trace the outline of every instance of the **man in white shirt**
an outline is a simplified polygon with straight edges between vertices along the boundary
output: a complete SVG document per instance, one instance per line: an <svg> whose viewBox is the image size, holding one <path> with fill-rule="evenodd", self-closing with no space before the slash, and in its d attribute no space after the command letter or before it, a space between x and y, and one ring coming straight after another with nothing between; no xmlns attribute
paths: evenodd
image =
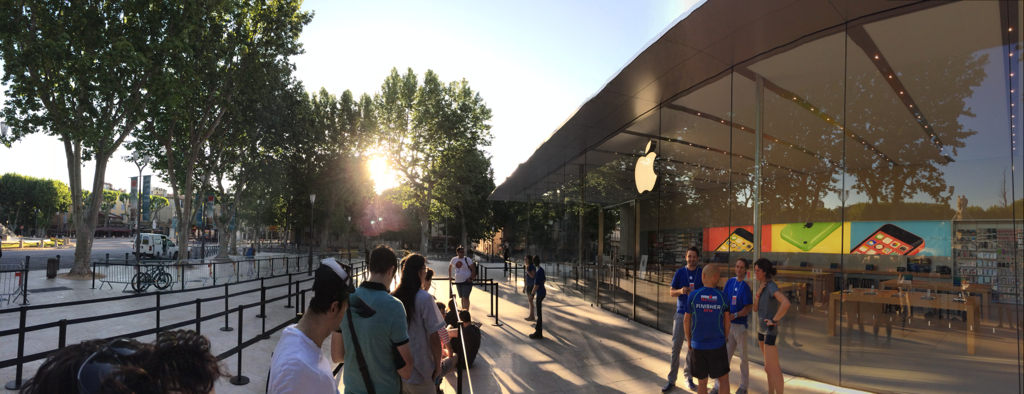
<svg viewBox="0 0 1024 394"><path fill-rule="evenodd" d="M460 304L458 308L468 310L470 305L469 296L473 287L473 280L476 276L476 266L474 262L465 255L465 250L463 246L459 246L456 250L457 256L451 260L449 268L449 276L454 282L460 298Z"/></svg>
<svg viewBox="0 0 1024 394"><path fill-rule="evenodd" d="M316 271L312 289L313 297L310 301L309 306L297 324L285 328L275 349L272 358L267 393L272 394L297 393L339 393L337 384L333 376L331 363L323 354L321 347L326 338L333 332L338 329L348 307L349 293L353 290L348 274L343 267L332 258L323 259Z"/></svg>

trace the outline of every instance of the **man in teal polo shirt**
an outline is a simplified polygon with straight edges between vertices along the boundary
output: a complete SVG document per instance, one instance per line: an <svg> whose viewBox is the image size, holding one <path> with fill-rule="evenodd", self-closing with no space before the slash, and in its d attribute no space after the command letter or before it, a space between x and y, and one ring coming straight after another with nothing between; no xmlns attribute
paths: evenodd
<svg viewBox="0 0 1024 394"><path fill-rule="evenodd" d="M348 322L350 315L364 357L368 368L368 373L377 394L398 393L401 389L401 379L409 379L412 373L412 357L409 347L409 337L405 309L401 302L389 294L386 283L392 283L398 264L398 260L395 254L388 246L380 245L371 252L368 267L371 276L359 286L351 297L350 304L355 305L361 300L377 312L371 317L365 318L353 313L344 317L340 326L343 338L343 347L339 350L345 362L343 381L345 394L356 394L369 393L361 373ZM396 370L395 346L404 361L405 366Z"/></svg>

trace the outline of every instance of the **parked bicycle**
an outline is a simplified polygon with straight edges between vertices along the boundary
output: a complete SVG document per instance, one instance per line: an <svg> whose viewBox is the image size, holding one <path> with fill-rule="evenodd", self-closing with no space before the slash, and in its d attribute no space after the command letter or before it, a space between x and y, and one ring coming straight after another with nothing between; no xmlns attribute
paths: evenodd
<svg viewBox="0 0 1024 394"><path fill-rule="evenodd" d="M145 292L150 286L154 286L160 290L164 290L170 287L173 281L171 274L166 271L165 267L161 264L151 266L147 271L137 273L132 279L130 283L134 292Z"/></svg>

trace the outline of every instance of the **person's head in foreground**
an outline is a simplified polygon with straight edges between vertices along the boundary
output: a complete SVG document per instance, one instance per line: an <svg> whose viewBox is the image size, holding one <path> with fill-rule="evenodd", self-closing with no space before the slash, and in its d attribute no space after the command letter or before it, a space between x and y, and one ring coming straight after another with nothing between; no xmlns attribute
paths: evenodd
<svg viewBox="0 0 1024 394"><path fill-rule="evenodd" d="M62 393L70 394L145 393L205 394L214 392L214 385L217 380L228 375L210 349L210 341L190 329L160 332L156 343L141 343L133 339L121 338L113 340L95 339L68 346L55 352L46 359L33 378L28 380L19 392L23 394Z"/></svg>
<svg viewBox="0 0 1024 394"><path fill-rule="evenodd" d="M702 280L707 286L712 288L717 287L718 281L720 277L721 272L719 266L712 264L710 264L704 268L702 272Z"/></svg>

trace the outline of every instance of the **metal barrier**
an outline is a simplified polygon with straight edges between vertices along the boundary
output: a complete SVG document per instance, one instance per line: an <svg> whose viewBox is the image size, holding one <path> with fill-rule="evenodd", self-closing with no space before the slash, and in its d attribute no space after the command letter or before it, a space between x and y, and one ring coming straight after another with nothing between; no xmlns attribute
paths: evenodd
<svg viewBox="0 0 1024 394"><path fill-rule="evenodd" d="M2 302L5 296L8 305L19 296L22 297L24 304L24 296L27 292L25 288L27 285L27 270L23 264L19 263L13 263L9 264L0 264L0 302Z"/></svg>
<svg viewBox="0 0 1024 394"><path fill-rule="evenodd" d="M142 293L95 300L89 300L30 306L24 304L20 307L0 310L0 319L10 319L3 315L19 313L19 328L0 331L0 338L17 335L17 357L0 360L0 368L16 367L15 379L4 386L9 390L19 390L24 382L24 364L44 359L65 346L69 326L106 320L120 319L130 316L155 312L156 319L152 328L106 338L110 340L124 337L135 338L158 334L163 331L195 326L195 331L201 335L201 323L222 317L226 320L222 331L230 331L235 328L229 326L229 316L237 312L238 316L236 325L238 333L236 346L218 355L217 359L222 361L233 355L238 355L237 369L230 383L242 386L250 381L242 374L243 350L291 324L297 323L298 315L306 308L306 294L311 288L313 278L293 280L293 274L287 274L289 282L268 286L264 278L222 284L225 294L221 296L203 298L171 304L161 304L161 295L182 294L195 291L209 290L216 287L200 288L164 292ZM127 312L120 312L82 318L64 319L29 326L27 322L29 312L63 308L88 306L89 310L104 310L96 304L149 297L153 299L155 306ZM25 335L29 333L58 327L58 339L55 347L33 354L25 354ZM287 299L289 309L294 296L296 317L288 319L268 330L266 326L265 305ZM246 341L243 335L243 310L260 306L261 332ZM190 307L195 308L195 318L163 326L159 315L167 310ZM258 293L261 301L229 308L228 301L232 297ZM224 300L225 306L223 311L204 315L201 303ZM230 293L231 286L257 282L261 285L257 288ZM288 287L288 294L266 299L267 290ZM354 273L366 271L364 267L352 267ZM53 312L42 312L45 316Z"/></svg>

